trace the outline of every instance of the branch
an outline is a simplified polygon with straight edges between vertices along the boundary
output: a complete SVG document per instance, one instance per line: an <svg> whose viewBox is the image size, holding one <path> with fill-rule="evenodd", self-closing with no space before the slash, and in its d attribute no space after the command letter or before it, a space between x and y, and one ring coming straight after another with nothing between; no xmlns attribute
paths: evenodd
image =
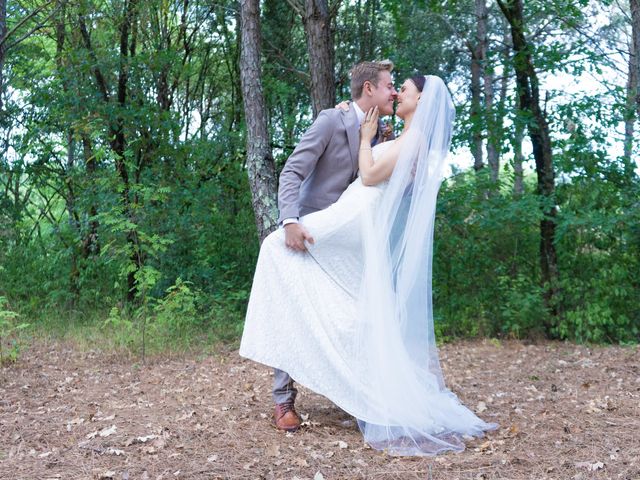
<svg viewBox="0 0 640 480"><path fill-rule="evenodd" d="M513 23L513 19L512 12L510 9L510 4L509 6L502 0L496 0L497 3L500 9L505 17L511 26Z"/></svg>
<svg viewBox="0 0 640 480"><path fill-rule="evenodd" d="M305 14L304 8L304 4L299 0L287 0L287 2L297 14L304 18L304 12Z"/></svg>
<svg viewBox="0 0 640 480"><path fill-rule="evenodd" d="M55 0L49 0L49 1L37 8L21 20L9 31L5 35L0 41L0 47L2 47L6 40L12 35L27 22L32 18L38 14L42 10ZM34 31L42 27L44 21L38 25ZM45 21L54 13L58 9L56 8L52 13ZM10 46L13 46L20 42L16 42Z"/></svg>
<svg viewBox="0 0 640 480"><path fill-rule="evenodd" d="M109 94L109 90L107 86L106 81L99 68L97 58L91 44L91 40L84 19L84 15L80 14L79 19L80 32L91 59L95 66L93 68L98 86L105 102L109 102L110 98Z"/></svg>
<svg viewBox="0 0 640 480"><path fill-rule="evenodd" d="M473 46L466 36L465 36L454 27L449 20L445 15L440 13L436 13L435 15L442 20L452 33L456 36L473 52L474 50Z"/></svg>
<svg viewBox="0 0 640 480"><path fill-rule="evenodd" d="M334 4L331 6L329 10L329 14L330 18L332 18L336 17L339 9L342 3L342 0L336 0Z"/></svg>

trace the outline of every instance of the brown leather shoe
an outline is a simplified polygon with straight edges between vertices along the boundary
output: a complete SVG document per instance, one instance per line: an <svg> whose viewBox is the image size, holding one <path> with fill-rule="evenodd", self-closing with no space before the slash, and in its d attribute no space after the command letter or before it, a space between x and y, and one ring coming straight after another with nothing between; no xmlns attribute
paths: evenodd
<svg viewBox="0 0 640 480"><path fill-rule="evenodd" d="M301 424L301 420L294 408L294 402L288 402L275 405L274 415L275 425L277 429L286 431L293 432L299 429Z"/></svg>

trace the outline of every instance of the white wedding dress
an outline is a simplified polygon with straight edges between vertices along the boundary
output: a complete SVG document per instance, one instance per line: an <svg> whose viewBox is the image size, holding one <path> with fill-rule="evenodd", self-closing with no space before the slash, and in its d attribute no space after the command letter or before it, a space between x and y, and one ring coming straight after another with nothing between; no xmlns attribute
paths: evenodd
<svg viewBox="0 0 640 480"><path fill-rule="evenodd" d="M294 380L327 397L346 411L359 418L362 413L358 400L354 378L362 368L354 354L355 322L357 318L357 297L363 270L363 261L361 239L361 221L365 212L373 210L380 199L387 182L366 188L358 177L334 204L326 209L305 216L299 219L315 240L306 253L294 251L285 246L284 229L279 229L268 236L261 246L248 307L240 350L242 356L287 372ZM373 148L374 159L393 142L385 142Z"/></svg>
<svg viewBox="0 0 640 480"><path fill-rule="evenodd" d="M446 388L440 367L434 332L431 282L433 237L437 196L442 181L453 130L455 107L445 83L438 77L426 75L421 95L409 127L403 134L401 147L389 182L368 188L357 178L332 206L299 219L316 241L304 254L285 247L283 230L276 231L263 241L255 274L240 351L243 356L287 372L293 379L329 399L357 419L365 441L373 447L395 455L433 455L448 450L463 451L465 436L478 436L498 426L484 422L468 409ZM384 143L373 148L374 162L392 143Z"/></svg>
<svg viewBox="0 0 640 480"><path fill-rule="evenodd" d="M306 254L286 248L283 229L276 230L264 240L259 255L240 350L242 356L287 372L295 381L324 396L358 419L366 439L372 446L399 455L432 455L448 450L464 450L463 435L481 436L482 432L497 427L481 420L459 402L456 396L444 387L438 365L432 368L403 347L402 333L392 327L381 345L362 345L363 331L368 331L358 301L364 267L363 222L376 211L388 183L365 187L358 177L337 201L327 209L304 216L300 220L315 240ZM386 142L373 147L374 161L393 142ZM379 357L382 367L374 365ZM393 440L386 438L390 432Z"/></svg>

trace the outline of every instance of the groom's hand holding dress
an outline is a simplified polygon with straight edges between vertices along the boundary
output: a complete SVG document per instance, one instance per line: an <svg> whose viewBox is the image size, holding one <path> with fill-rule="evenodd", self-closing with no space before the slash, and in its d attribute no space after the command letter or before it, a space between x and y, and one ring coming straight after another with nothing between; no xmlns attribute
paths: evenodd
<svg viewBox="0 0 640 480"><path fill-rule="evenodd" d="M311 244L314 244L314 239L302 224L295 222L286 224L284 227L285 231L285 243L287 247L297 251L303 252L306 251L305 241Z"/></svg>

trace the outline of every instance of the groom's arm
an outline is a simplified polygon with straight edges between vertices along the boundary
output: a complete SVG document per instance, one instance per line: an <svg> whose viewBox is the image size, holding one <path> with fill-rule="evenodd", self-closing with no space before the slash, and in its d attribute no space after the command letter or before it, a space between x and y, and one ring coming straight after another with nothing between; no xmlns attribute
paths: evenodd
<svg viewBox="0 0 640 480"><path fill-rule="evenodd" d="M282 171L279 179L278 204L280 214L278 222L281 222L286 219L299 217L299 196L301 183L309 176L316 166L319 159L324 152L333 135L336 123L341 121L335 114L336 110L323 110L303 136L293 152L288 159Z"/></svg>

